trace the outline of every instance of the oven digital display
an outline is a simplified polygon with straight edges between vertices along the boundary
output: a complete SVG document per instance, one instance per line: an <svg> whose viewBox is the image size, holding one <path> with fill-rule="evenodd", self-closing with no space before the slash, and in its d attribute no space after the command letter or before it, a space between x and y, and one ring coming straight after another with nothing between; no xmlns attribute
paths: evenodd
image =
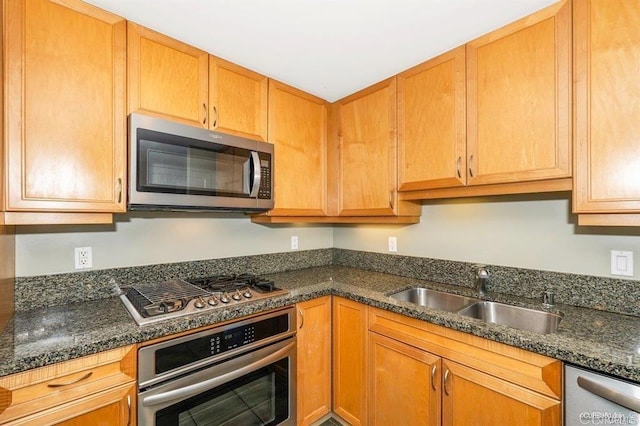
<svg viewBox="0 0 640 426"><path fill-rule="evenodd" d="M157 350L155 354L155 373L160 374L244 346L248 344L274 336L278 334L287 332L289 328L289 322L287 313L276 317L269 318L255 323L230 329L225 331L198 338Z"/></svg>

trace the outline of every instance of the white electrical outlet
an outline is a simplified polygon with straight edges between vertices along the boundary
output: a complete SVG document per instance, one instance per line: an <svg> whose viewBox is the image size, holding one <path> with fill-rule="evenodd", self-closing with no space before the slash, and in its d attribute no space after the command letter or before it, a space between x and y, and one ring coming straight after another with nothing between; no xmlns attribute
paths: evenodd
<svg viewBox="0 0 640 426"><path fill-rule="evenodd" d="M397 244L397 238L394 236L392 236L388 238L388 251L391 252L397 252L398 249Z"/></svg>
<svg viewBox="0 0 640 426"><path fill-rule="evenodd" d="M87 269L92 268L92 247L78 247L74 249L75 269Z"/></svg>
<svg viewBox="0 0 640 426"><path fill-rule="evenodd" d="M298 236L292 236L291 239L291 250L297 250L298 248Z"/></svg>
<svg viewBox="0 0 640 426"><path fill-rule="evenodd" d="M633 251L615 251L611 250L611 275L628 276L634 276L633 267Z"/></svg>

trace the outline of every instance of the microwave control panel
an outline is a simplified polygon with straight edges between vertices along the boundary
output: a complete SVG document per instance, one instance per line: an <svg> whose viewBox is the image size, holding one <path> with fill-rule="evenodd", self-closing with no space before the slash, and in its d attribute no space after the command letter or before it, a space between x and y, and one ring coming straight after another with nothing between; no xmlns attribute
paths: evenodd
<svg viewBox="0 0 640 426"><path fill-rule="evenodd" d="M260 186L258 192L258 199L272 199L272 186L271 165L270 156L266 156L270 158L263 158L263 154L260 154L260 161L261 175Z"/></svg>

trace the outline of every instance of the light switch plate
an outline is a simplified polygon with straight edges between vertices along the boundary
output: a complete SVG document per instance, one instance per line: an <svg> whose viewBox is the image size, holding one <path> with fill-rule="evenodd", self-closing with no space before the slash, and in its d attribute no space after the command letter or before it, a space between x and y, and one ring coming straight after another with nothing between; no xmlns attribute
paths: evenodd
<svg viewBox="0 0 640 426"><path fill-rule="evenodd" d="M397 238L394 236L390 236L388 239L388 251L393 253L397 252L398 248L397 247Z"/></svg>
<svg viewBox="0 0 640 426"><path fill-rule="evenodd" d="M633 251L619 251L611 250L611 274L621 276L634 276L633 267Z"/></svg>

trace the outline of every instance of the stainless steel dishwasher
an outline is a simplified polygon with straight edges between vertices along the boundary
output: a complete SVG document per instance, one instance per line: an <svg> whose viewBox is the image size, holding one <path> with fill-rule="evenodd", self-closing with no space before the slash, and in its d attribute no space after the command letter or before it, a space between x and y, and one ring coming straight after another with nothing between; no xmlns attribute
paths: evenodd
<svg viewBox="0 0 640 426"><path fill-rule="evenodd" d="M640 384L636 384L600 374L582 368L566 365L565 370L565 426L584 425L640 425Z"/></svg>

